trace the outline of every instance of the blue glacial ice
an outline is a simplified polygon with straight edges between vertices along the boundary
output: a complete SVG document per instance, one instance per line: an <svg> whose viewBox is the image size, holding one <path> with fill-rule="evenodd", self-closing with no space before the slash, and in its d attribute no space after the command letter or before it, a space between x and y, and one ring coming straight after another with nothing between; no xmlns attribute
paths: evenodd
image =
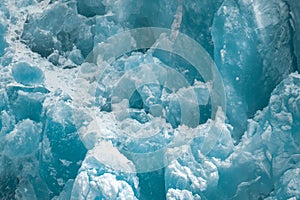
<svg viewBox="0 0 300 200"><path fill-rule="evenodd" d="M0 199L40 200L115 199L168 200L233 199L264 199L268 200L291 199L300 199L300 57L300 2L295 0L173 0L22 0L18 1L0 0ZM203 47L205 54L196 56L206 64L211 57L219 74L206 71L214 76L220 75L226 97L226 107L219 106L214 113L213 82L206 80L206 74L201 74L186 58L173 52L181 52L175 44L182 42L179 33L184 34ZM128 40L118 40L113 47L109 46L113 36L133 29L147 27L146 38L131 32ZM120 55L114 55L122 48L139 46L139 37L152 48L133 49ZM104 60L106 51L97 51L99 44L116 57L112 60ZM149 26L170 29L170 34L158 34ZM169 45L170 52L155 48L161 45ZM188 55L194 55L196 48L191 48ZM222 91L216 91L221 99Z"/></svg>
<svg viewBox="0 0 300 200"><path fill-rule="evenodd" d="M288 1L290 6L290 10L293 12L289 13L292 15L293 29L297 31L296 32L300 29L300 24L298 20L296 20L300 15L300 6L299 2L294 1L290 0L292 1ZM300 49L300 38L299 34L296 33L294 34L293 35L294 51L297 58L297 62L299 63L300 57L300 53L299 55ZM299 69L299 64L298 66L298 71Z"/></svg>
<svg viewBox="0 0 300 200"><path fill-rule="evenodd" d="M222 140L228 140L222 145L217 145L210 153L203 155L199 149L201 149L201 142L195 140L190 149L185 155L167 167L166 180L166 185L170 188L183 190L187 190L202 194L209 199L256 199L263 198L278 199L299 198L299 190L297 189L299 185L298 175L300 159L299 154L299 127L300 119L299 107L300 77L298 73L294 73L277 86L272 93L268 106L261 111L257 112L254 118L248 121L248 127L240 142L237 146L229 145L230 137L230 129L223 124L217 125L218 131L223 131ZM215 151L225 152L224 149L230 152L226 155L212 154ZM296 177L287 178L293 171Z"/></svg>
<svg viewBox="0 0 300 200"><path fill-rule="evenodd" d="M0 22L0 55L3 55L5 47L6 47L5 35L6 31L6 25L4 21L5 20L1 21ZM0 17L3 18L3 16ZM2 15L4 15L3 13Z"/></svg>
<svg viewBox="0 0 300 200"><path fill-rule="evenodd" d="M25 62L21 62L16 64L15 64L12 69L12 75L15 81L26 86L34 85L38 85L42 83L43 83L44 76L42 70L39 68L35 66L31 66L31 65Z"/></svg>
<svg viewBox="0 0 300 200"><path fill-rule="evenodd" d="M122 169L130 171L135 171L134 164L118 151L111 143L107 142L102 142L95 148L88 152L83 162L76 178L74 181L70 199L129 199L133 200L137 198L139 192L138 185L138 178L134 173L128 174L116 171L115 169Z"/></svg>
<svg viewBox="0 0 300 200"><path fill-rule="evenodd" d="M226 87L228 103L228 116L234 128L233 133L236 140L242 135L246 128L246 119L253 116L257 110L261 109L266 106L271 92L280 81L287 77L288 74L296 68L293 43L292 20L289 9L289 5L285 2L280 0L267 2L255 1L239 1L225 0L217 12L213 22L212 31L213 40L215 45L215 61L220 70L224 81L228 87ZM239 112L240 118L235 117Z"/></svg>

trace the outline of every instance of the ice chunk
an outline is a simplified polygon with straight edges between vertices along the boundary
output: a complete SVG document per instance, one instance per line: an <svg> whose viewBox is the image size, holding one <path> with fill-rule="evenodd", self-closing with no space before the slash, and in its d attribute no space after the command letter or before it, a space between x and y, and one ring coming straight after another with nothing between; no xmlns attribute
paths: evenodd
<svg viewBox="0 0 300 200"><path fill-rule="evenodd" d="M55 104L51 104L47 106L46 116L46 120L44 130L42 137L43 139L41 143L42 147L40 161L40 169L43 179L47 184L50 190L54 195L58 195L61 191L68 180L76 177L77 172L80 167L86 153L86 150L81 141L77 133L77 129L74 123L71 107L67 103L61 100Z"/></svg>
<svg viewBox="0 0 300 200"><path fill-rule="evenodd" d="M167 188L177 188L182 190L186 189L195 193L201 193L201 191L205 191L209 185L212 187L217 185L219 178L217 168L214 164L209 162L210 161L205 161L201 163L197 163L192 156L191 152L186 153L188 154L183 155L179 161L175 161L170 164L166 170L167 184ZM187 163L187 166L184 164Z"/></svg>
<svg viewBox="0 0 300 200"><path fill-rule="evenodd" d="M193 195L192 192L191 192L187 190L170 189L169 189L167 192L166 199L169 200L201 200L200 196L196 194L197 195Z"/></svg>
<svg viewBox="0 0 300 200"><path fill-rule="evenodd" d="M49 191L45 183L40 178L38 167L38 160L36 156L40 149L40 139L42 131L42 123L37 123L28 119L18 122L13 130L7 134L3 135L0 135L1 141L5 141L1 144L0 161L0 189L1 187L0 198L19 199L32 199L49 198Z"/></svg>
<svg viewBox="0 0 300 200"><path fill-rule="evenodd" d="M20 120L28 118L35 121L40 121L42 113L42 104L45 98L45 94L43 93L48 93L46 89L42 87L39 87L35 88L10 85L9 85L7 89L7 93L9 105L11 110L15 116L16 120Z"/></svg>
<svg viewBox="0 0 300 200"><path fill-rule="evenodd" d="M219 172L215 163L208 158L213 157L224 160L233 152L233 141L230 134L230 127L224 123L225 119L224 113L222 113L219 109L215 123L209 120L203 127L197 127L197 137L194 138L189 150L185 153L177 160L172 162L166 169L165 175L166 189L172 189L187 190L192 192L193 194L197 194L204 197L202 194L203 191L209 191L217 186L219 182Z"/></svg>
<svg viewBox="0 0 300 200"><path fill-rule="evenodd" d="M270 198L267 198L267 200L276 199L299 199L300 197L300 190L299 192L300 184L300 168L296 168L294 169L290 169L285 172L282 176L278 182L275 186L275 191L272 192Z"/></svg>
<svg viewBox="0 0 300 200"><path fill-rule="evenodd" d="M33 14L29 16L24 26L24 30L22 36L22 38L29 46L33 51L38 53L44 57L48 57L54 50L58 50L62 54L63 54L72 50L74 45L81 50L82 54L85 56L92 50L93 46L93 35L91 31L91 27L86 24L87 23L86 18L77 15L75 10L67 3L55 3L48 6L43 13Z"/></svg>
<svg viewBox="0 0 300 200"><path fill-rule="evenodd" d="M42 105L43 102L45 97L43 93L37 92L27 92L22 90L22 87L9 86L7 90L8 98L10 106L10 108L15 116L16 120L20 120L29 118L30 119L36 121L40 121L43 106Z"/></svg>
<svg viewBox="0 0 300 200"><path fill-rule="evenodd" d="M41 124L38 124L30 120L24 120L17 124L14 130L5 136L5 140L7 141L5 152L9 157L19 157L34 153L38 151L39 146L39 142L41 131L42 129Z"/></svg>
<svg viewBox="0 0 300 200"><path fill-rule="evenodd" d="M79 65L83 63L84 59L82 55L80 50L76 49L75 49L71 51L69 56L70 60L74 62L75 64Z"/></svg>
<svg viewBox="0 0 300 200"><path fill-rule="evenodd" d="M39 68L35 66L31 66L31 65L25 62L20 62L16 64L15 64L12 69L12 74L16 82L29 86L32 85L37 85L42 84L44 80L44 76L43 71Z"/></svg>
<svg viewBox="0 0 300 200"><path fill-rule="evenodd" d="M82 164L73 186L71 198L72 200L83 199L81 200L90 199L125 199L137 199L138 195L138 180L135 174L129 173L124 173L124 171L132 172L135 171L133 163L120 153L117 149L113 147L112 143L106 142L101 142L93 149L88 152L86 157ZM122 168L122 171L117 170Z"/></svg>
<svg viewBox="0 0 300 200"><path fill-rule="evenodd" d="M113 16L95 16L95 25L94 30L95 34L94 39L94 45L96 46L97 44L102 42L109 37L119 32L124 30L125 29L115 22Z"/></svg>
<svg viewBox="0 0 300 200"><path fill-rule="evenodd" d="M102 175L93 175L82 173L80 175L79 173L77 180L78 180L80 184L75 186L73 193L75 195L71 196L71 200L83 199L81 200L90 199L100 198L107 199L118 199L123 200L130 199L132 200L137 199L134 195L134 193L132 189L128 183L127 182L118 180L116 176L109 173L105 173ZM84 189L86 188L87 190Z"/></svg>
<svg viewBox="0 0 300 200"><path fill-rule="evenodd" d="M95 0L77 0L77 9L78 13L87 17L92 17L96 15L104 15L105 13L105 7L101 1Z"/></svg>

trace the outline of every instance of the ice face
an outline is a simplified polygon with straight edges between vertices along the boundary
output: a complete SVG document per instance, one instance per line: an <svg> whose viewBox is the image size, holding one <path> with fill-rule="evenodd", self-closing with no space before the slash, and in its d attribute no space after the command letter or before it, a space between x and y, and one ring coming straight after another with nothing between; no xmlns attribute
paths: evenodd
<svg viewBox="0 0 300 200"><path fill-rule="evenodd" d="M152 0L27 0L13 1L3 0L0 4L0 199L51 199L55 200L78 199L172 199L300 199L300 135L300 75L294 70L299 69L300 51L300 2L291 0L272 0L263 2L258 0ZM215 105L215 96L223 100L224 94L222 88L224 82L227 106ZM158 27L165 28L162 33Z"/></svg>
<svg viewBox="0 0 300 200"><path fill-rule="evenodd" d="M5 31L6 27L6 23L5 25L4 22L0 22L0 55L3 55L5 47L6 47L6 42L5 37L6 29Z"/></svg>
<svg viewBox="0 0 300 200"><path fill-rule="evenodd" d="M253 116L256 111L263 108L267 103L271 92L279 82L285 78L295 67L292 41L293 43L291 18L288 4L282 1L274 1L266 3L258 1L233 1L229 0L224 2L216 14L212 28L212 34L215 47L215 61L221 72L227 87L228 116L234 128L233 132L234 138L238 140L246 128L246 119ZM236 118L237 114L241 117Z"/></svg>
<svg viewBox="0 0 300 200"><path fill-rule="evenodd" d="M258 113L254 120L249 122L248 130L243 139L241 146L239 155L236 159L238 160L242 160L241 154L250 153L249 156L254 158L254 162L260 170L262 175L257 174L253 179L260 177L260 179L264 180L263 189L264 188L270 191L274 187L270 187L270 183L275 184L275 187L287 187L284 185L280 185L285 177L285 171L293 168L297 171L299 160L299 133L299 111L297 107L299 107L299 83L300 77L298 73L292 74L280 84L276 88L272 93L268 106L260 113ZM252 183L253 189L260 191L262 187L262 183ZM285 195L292 197L299 198L296 190L290 194L286 193Z"/></svg>
<svg viewBox="0 0 300 200"><path fill-rule="evenodd" d="M297 57L298 66L298 70L299 72L299 68L300 52L300 34L299 36L300 25L299 21L295 19L299 18L300 14L299 7L300 9L300 3L295 1L289 1L290 8L292 12L291 11L292 18L292 22L293 28L295 31L293 40L294 44L294 48L295 54Z"/></svg>
<svg viewBox="0 0 300 200"><path fill-rule="evenodd" d="M84 158L86 153L86 150L83 145L76 133L77 129L72 118L72 111L69 105L64 101L60 101L55 104L49 105L45 114L46 118L41 144L41 156L39 160L40 168L40 172L45 181L49 188L53 192L53 196L59 194L63 187L66 182L70 179L74 179L78 170L79 169Z"/></svg>

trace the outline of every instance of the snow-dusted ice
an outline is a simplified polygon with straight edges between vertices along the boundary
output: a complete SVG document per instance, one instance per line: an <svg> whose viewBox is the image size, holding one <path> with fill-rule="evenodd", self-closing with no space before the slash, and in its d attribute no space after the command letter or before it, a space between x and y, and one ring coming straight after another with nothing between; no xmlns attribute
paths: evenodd
<svg viewBox="0 0 300 200"><path fill-rule="evenodd" d="M0 199L40 200L84 200L97 199L114 200L159 199L180 200L221 199L260 199L273 200L288 199L293 200L300 199L300 77L299 73L300 65L300 2L296 0L151 0L22 0L16 1L0 0Z"/></svg>

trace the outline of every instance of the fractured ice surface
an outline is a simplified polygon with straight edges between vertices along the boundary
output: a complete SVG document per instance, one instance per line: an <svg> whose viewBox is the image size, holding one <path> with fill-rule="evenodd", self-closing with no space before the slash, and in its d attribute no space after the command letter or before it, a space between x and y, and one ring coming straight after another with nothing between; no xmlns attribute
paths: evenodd
<svg viewBox="0 0 300 200"><path fill-rule="evenodd" d="M86 24L87 20L82 17L77 15L76 12L65 3L61 4L55 3L50 5L43 13L34 14L27 19L24 26L24 31L22 35L22 38L28 45L33 51L38 53L45 57L47 57L56 50L60 52L64 52L71 51L74 45L79 48L84 55L87 55L91 50L93 46L93 42L91 30L91 27ZM52 16L59 16L57 18Z"/></svg>
<svg viewBox="0 0 300 200"><path fill-rule="evenodd" d="M101 15L105 14L105 7L101 1L88 0L86 1L82 0L78 0L77 3L77 9L78 13L87 17L92 17L97 15Z"/></svg>
<svg viewBox="0 0 300 200"><path fill-rule="evenodd" d="M74 124L72 117L72 112L70 107L65 101L61 101L47 107L46 115L46 119L44 129L43 137L41 143L42 147L41 152L41 156L39 161L41 166L40 168L40 172L43 177L49 188L55 195L59 194L60 190L69 179L74 179L84 157L86 153L86 149L85 149L76 132L76 127Z"/></svg>
<svg viewBox="0 0 300 200"><path fill-rule="evenodd" d="M215 61L226 83L228 110L228 116L234 128L233 134L235 139L238 139L245 129L247 118L252 117L257 110L262 108L266 105L271 92L279 82L285 78L296 66L293 52L291 19L289 7L286 2L279 0L275 0L266 2L256 1L239 1L225 0L216 14L212 28L212 34L215 47Z"/></svg>
<svg viewBox="0 0 300 200"><path fill-rule="evenodd" d="M193 195L192 192L191 192L187 190L169 189L167 193L167 199L172 200L176 200L193 199L197 200L201 199L199 195Z"/></svg>
<svg viewBox="0 0 300 200"><path fill-rule="evenodd" d="M15 130L6 135L5 138L7 142L7 150L5 150L7 153L9 157L20 156L20 157L25 155L30 154L38 149L40 133L39 132L41 129L41 124L35 125L36 124L29 120L23 120L15 129ZM17 143L17 149L15 145L16 145Z"/></svg>
<svg viewBox="0 0 300 200"><path fill-rule="evenodd" d="M4 52L4 50L6 46L5 34L6 32L6 26L5 22L1 20L0 23L0 57ZM1 18L2 18L4 14L2 13L0 14L2 15Z"/></svg>
<svg viewBox="0 0 300 200"><path fill-rule="evenodd" d="M291 1L288 1L290 5L290 10L293 12L289 13L292 15L293 27L294 31L295 29L294 37L294 41L293 39L294 44L294 48L295 54L297 58L298 68L298 72L300 69L300 65L299 67L300 59L300 36L299 32L300 28L300 23L298 19L299 19L300 15L300 3L299 1L295 1L289 0Z"/></svg>
<svg viewBox="0 0 300 200"><path fill-rule="evenodd" d="M133 174L128 174L116 171L115 169L119 169L122 168L126 171L135 171L133 163L127 159L124 155L120 154L118 150L113 147L112 143L103 142L92 150L88 152L86 157L82 164L74 183L71 195L71 200L84 199L137 199L138 193L138 178Z"/></svg>
<svg viewBox="0 0 300 200"><path fill-rule="evenodd" d="M33 66L28 65L30 64L23 62L22 62L15 64L12 70L12 75L17 82L22 84L25 85L37 85L43 83L44 76L42 71L40 68Z"/></svg>
<svg viewBox="0 0 300 200"><path fill-rule="evenodd" d="M294 73L277 86L272 95L268 106L262 112L258 112L253 120L249 120L248 128L239 145L229 147L232 153L221 158L218 154L212 155L210 153L205 156L202 155L199 146L200 142L196 142L191 145L191 151L188 151L186 155L168 166L166 176L166 183L169 188L184 189L199 193L203 192L204 196L209 199L251 199L266 198L270 192L272 198L276 199L299 198L299 189L293 189L299 187L299 182L297 179L300 161L299 146L300 139L299 134L300 113L299 111L300 77L298 73ZM217 145L215 151L225 152ZM228 138L228 134L222 134L221 137ZM294 171L295 178L289 175ZM194 187L197 182L199 187ZM196 147L194 151L192 147Z"/></svg>
<svg viewBox="0 0 300 200"><path fill-rule="evenodd" d="M52 199L56 200L77 199L166 199L174 200L199 199L300 199L300 75L294 70L299 69L300 55L300 3L295 0L272 0L268 1L250 0L141 0L25 0L15 1L1 0L0 5L0 199ZM84 62L94 47L116 33L133 28L147 26L170 28L176 37L179 31L186 34L201 44L213 58L223 78L227 99L227 112L219 108L215 119L211 119L210 83L205 83L201 74L187 61L171 52L143 49L128 53L119 57L109 65L99 59L97 64ZM173 80L176 90L164 84L166 77ZM185 120L182 124L182 104L189 110ZM197 103L191 101L192 90ZM127 45L134 41L124 41L122 45Z"/></svg>

